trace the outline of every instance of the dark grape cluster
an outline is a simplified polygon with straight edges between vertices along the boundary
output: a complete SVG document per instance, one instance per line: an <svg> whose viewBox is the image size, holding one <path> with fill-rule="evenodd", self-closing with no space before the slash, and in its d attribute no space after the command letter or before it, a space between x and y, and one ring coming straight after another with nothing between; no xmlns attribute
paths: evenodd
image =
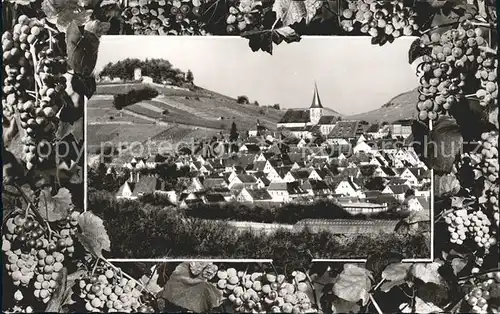
<svg viewBox="0 0 500 314"><path fill-rule="evenodd" d="M241 0L237 3L234 3L229 9L226 20L226 30L228 34L236 34L245 31L247 31L258 26L262 19L261 14L262 3L260 1L248 0Z"/></svg>
<svg viewBox="0 0 500 314"><path fill-rule="evenodd" d="M433 33L429 36L425 33L421 38L421 44L425 47L432 47L431 52L423 57L423 61L419 66L419 70L423 70L423 74L420 79L419 96L419 101L417 105L419 119L423 121L432 120L436 120L440 114L444 114L450 111L453 106L461 102L465 97L464 88L468 79L468 73L477 69L477 59L481 54L482 50L478 47L485 47L487 44L483 36L483 29L474 27L470 21L465 20L456 28L449 30L442 34L437 33Z"/></svg>
<svg viewBox="0 0 500 314"><path fill-rule="evenodd" d="M218 270L217 275L218 283L214 283L218 289L222 290L226 299L232 303L234 311L238 313L311 313L317 312L312 306L311 300L305 292L308 288L308 284L305 281L307 276L302 272L292 272L293 283L286 282L285 275L277 275L270 273L265 274L259 272L248 274L242 271L237 271L233 267L226 270Z"/></svg>
<svg viewBox="0 0 500 314"><path fill-rule="evenodd" d="M154 308L148 304L147 294L142 293L136 282L137 281L123 277L113 269L104 265L100 265L94 272L92 276L79 280L80 295L85 301L85 309L90 312L105 312L146 313L154 313Z"/></svg>
<svg viewBox="0 0 500 314"><path fill-rule="evenodd" d="M66 80L64 75L67 71L66 59L59 55L51 48L52 44L51 37L43 22L37 19L31 19L24 15L19 18L12 32L7 31L3 33L2 38L4 69L4 94L3 98L4 114L8 116L16 111L19 111L20 127L26 132L22 140L26 163L26 167L29 171L37 164L50 158L52 150L52 141L58 125L58 119L57 115L63 104L61 97L66 90Z"/></svg>
<svg viewBox="0 0 500 314"><path fill-rule="evenodd" d="M138 1L130 1L129 6L123 11L122 15L134 35L207 35L204 23L198 20L203 11L203 4L201 0L176 0L172 1L160 0L140 0Z"/></svg>
<svg viewBox="0 0 500 314"><path fill-rule="evenodd" d="M473 280L474 287L465 295L465 300L469 306L469 310L473 313L500 313L500 272L496 272L490 272L484 275L481 275L477 278Z"/></svg>
<svg viewBox="0 0 500 314"><path fill-rule="evenodd" d="M341 15L341 26L347 32L351 32L358 29L361 33L368 34L373 38L389 40L402 36L410 36L415 34L420 29L415 19L416 14L411 7L405 7L401 1L397 1L355 0L348 0L348 7L344 9Z"/></svg>

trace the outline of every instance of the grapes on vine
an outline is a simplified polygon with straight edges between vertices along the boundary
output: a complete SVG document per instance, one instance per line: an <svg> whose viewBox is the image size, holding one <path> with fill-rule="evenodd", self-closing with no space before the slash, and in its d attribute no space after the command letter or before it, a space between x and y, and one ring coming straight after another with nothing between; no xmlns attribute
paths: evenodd
<svg viewBox="0 0 500 314"><path fill-rule="evenodd" d="M442 34L435 32L430 35L426 34L421 36L421 46L431 48L430 53L423 56L423 62L419 64L419 69L424 74L420 77L419 96L419 101L417 105L418 117L421 121L436 120L442 114L453 113L453 106L460 105L466 96L464 88L474 83L467 73L479 71L479 64L485 63L489 69L494 65L493 61L487 57L481 47L486 47L485 33L482 28L474 26L470 20L464 20L457 27L447 31ZM486 84L489 91L494 92L490 85ZM481 69L482 73L487 71Z"/></svg>
<svg viewBox="0 0 500 314"><path fill-rule="evenodd" d="M309 284L305 281L307 276L302 272L298 271L292 273L293 281L288 283L284 275L278 275L271 273L265 273L257 272L249 274L242 271L238 271L234 268L218 271L214 284L218 289L222 290L225 298L232 306L234 311L240 313L316 313L311 301L306 293L309 288Z"/></svg>
<svg viewBox="0 0 500 314"><path fill-rule="evenodd" d="M204 3L200 0L183 0L171 1L161 0L157 1L153 0L140 0L138 1L130 1L129 6L123 11L122 15L127 25L131 28L131 32L135 35L207 35L204 23L198 20L203 11Z"/></svg>
<svg viewBox="0 0 500 314"><path fill-rule="evenodd" d="M474 279L473 281L474 285L465 296L465 300L469 307L470 312L475 313L499 313L500 309L500 272L496 271L494 272L489 272Z"/></svg>
<svg viewBox="0 0 500 314"><path fill-rule="evenodd" d="M262 19L261 14L262 2L258 1L250 0L243 0L236 3L229 7L228 13L226 19L226 30L228 34L237 34L242 32L247 31L258 26Z"/></svg>
<svg viewBox="0 0 500 314"><path fill-rule="evenodd" d="M416 14L412 8L404 6L402 1L386 1L364 0L360 1L354 0L347 0L347 7L340 13L341 26L345 32L353 32L355 29L363 34L367 34L381 42L382 37L386 41L391 41L398 37L415 35L419 29L419 25L415 21Z"/></svg>
<svg viewBox="0 0 500 314"><path fill-rule="evenodd" d="M79 294L85 303L85 309L90 312L104 312L109 313L113 312L138 313L152 313L156 310L146 303L149 301L147 293L144 293L135 280L129 279L124 277L113 268L105 265L99 265L90 276L83 278L79 281Z"/></svg>

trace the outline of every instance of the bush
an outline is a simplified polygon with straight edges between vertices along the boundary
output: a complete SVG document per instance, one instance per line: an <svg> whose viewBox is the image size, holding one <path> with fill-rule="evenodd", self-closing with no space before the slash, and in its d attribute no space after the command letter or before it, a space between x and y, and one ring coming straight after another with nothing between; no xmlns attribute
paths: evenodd
<svg viewBox="0 0 500 314"><path fill-rule="evenodd" d="M116 109L120 110L125 107L144 100L149 100L153 98L158 96L159 94L157 90L148 86L144 86L139 89L131 89L128 93L122 94L118 94L114 95L113 105Z"/></svg>

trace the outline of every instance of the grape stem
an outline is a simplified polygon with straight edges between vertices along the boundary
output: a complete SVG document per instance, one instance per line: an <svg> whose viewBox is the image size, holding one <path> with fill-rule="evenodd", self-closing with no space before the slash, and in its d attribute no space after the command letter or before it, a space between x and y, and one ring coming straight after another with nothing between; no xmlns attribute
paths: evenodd
<svg viewBox="0 0 500 314"><path fill-rule="evenodd" d="M479 46L478 48L481 50L485 51L486 53L490 53L496 55L497 55L497 50L492 48L488 46Z"/></svg>
<svg viewBox="0 0 500 314"><path fill-rule="evenodd" d="M421 35L423 35L427 33L437 29L439 28L451 26L459 25L459 22L457 21L454 22L446 23L434 26L426 30L421 32Z"/></svg>
<svg viewBox="0 0 500 314"><path fill-rule="evenodd" d="M488 23L476 22L472 22L470 23L474 26L487 27L494 29L498 28L496 23Z"/></svg>
<svg viewBox="0 0 500 314"><path fill-rule="evenodd" d="M304 272L308 280L314 295L315 303L317 304L319 312L320 310L321 312L321 305L317 297L316 289L313 283L313 281L308 272L305 268L303 268L303 272Z"/></svg>
<svg viewBox="0 0 500 314"><path fill-rule="evenodd" d="M372 294L369 294L369 297L374 306L377 311L378 314L383 314L383 312L375 300L375 299Z"/></svg>
<svg viewBox="0 0 500 314"><path fill-rule="evenodd" d="M36 102L38 102L38 88L40 88L42 87L42 83L39 76L37 72L37 66L38 64L36 56L36 51L35 46L38 41L38 38L30 47L30 51L32 58L34 70L33 76L34 74L35 82Z"/></svg>
<svg viewBox="0 0 500 314"><path fill-rule="evenodd" d="M496 268L488 270L481 272L480 272L465 276L459 278L459 281L467 280L468 279L475 278L479 276L485 275L493 272L497 272L500 271L500 268Z"/></svg>

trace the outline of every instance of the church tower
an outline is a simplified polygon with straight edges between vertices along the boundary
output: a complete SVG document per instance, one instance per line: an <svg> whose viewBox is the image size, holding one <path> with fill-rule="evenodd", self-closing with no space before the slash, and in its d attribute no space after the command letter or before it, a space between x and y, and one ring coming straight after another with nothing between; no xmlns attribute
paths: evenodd
<svg viewBox="0 0 500 314"><path fill-rule="evenodd" d="M319 121L323 114L323 106L322 106L317 87L316 82L314 86L314 91L313 100L309 110L311 123L314 125L318 124Z"/></svg>

